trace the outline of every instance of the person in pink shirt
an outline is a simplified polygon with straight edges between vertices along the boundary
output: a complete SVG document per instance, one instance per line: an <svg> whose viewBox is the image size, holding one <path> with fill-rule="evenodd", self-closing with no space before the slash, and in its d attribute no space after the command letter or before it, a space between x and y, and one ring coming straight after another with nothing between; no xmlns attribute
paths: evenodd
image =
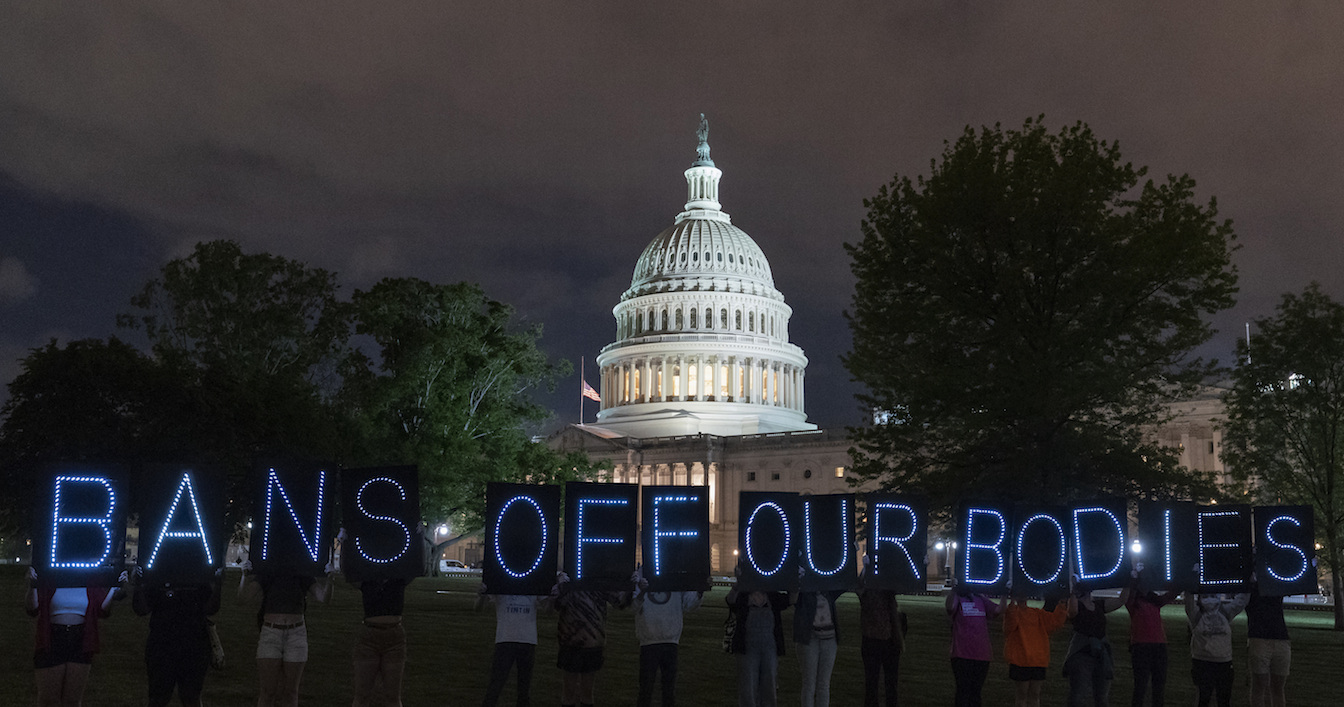
<svg viewBox="0 0 1344 707"><path fill-rule="evenodd" d="M1003 599L998 603L982 595L972 593L954 584L945 591L946 610L951 621L951 664L955 682L955 707L982 707L981 694L993 656L993 650L989 635L989 620L1000 614L1007 600Z"/></svg>
<svg viewBox="0 0 1344 707"><path fill-rule="evenodd" d="M1125 605L1130 616L1130 650L1134 684L1131 707L1142 707L1151 682L1151 707L1164 707L1165 701L1164 695L1168 669L1167 641L1161 613L1164 606L1175 602L1178 592L1140 592L1137 587L1143 566L1139 563L1132 574L1133 586Z"/></svg>

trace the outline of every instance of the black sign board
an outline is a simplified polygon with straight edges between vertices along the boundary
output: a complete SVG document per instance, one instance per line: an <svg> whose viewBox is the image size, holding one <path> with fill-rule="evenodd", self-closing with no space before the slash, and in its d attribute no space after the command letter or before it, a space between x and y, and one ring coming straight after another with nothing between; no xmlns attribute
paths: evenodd
<svg viewBox="0 0 1344 707"><path fill-rule="evenodd" d="M1273 506L1253 508L1256 580L1260 594L1267 596L1284 596L1296 594L1314 594L1319 592L1315 558L1314 515L1311 506Z"/></svg>
<svg viewBox="0 0 1344 707"><path fill-rule="evenodd" d="M1203 593L1238 592L1248 591L1253 564L1252 537L1252 515L1250 506L1242 505L1199 506L1195 513L1199 591Z"/></svg>
<svg viewBox="0 0 1344 707"><path fill-rule="evenodd" d="M336 474L331 467L305 462L289 462L282 464L264 464L258 467L254 485L253 525L250 546L250 559L256 572L275 575L304 576L321 576L330 560L330 551L337 527L334 515Z"/></svg>
<svg viewBox="0 0 1344 707"><path fill-rule="evenodd" d="M798 561L803 540L801 505L798 496L792 493L742 491L739 502L739 545L740 549L738 586L745 590L776 591L790 591L799 587Z"/></svg>
<svg viewBox="0 0 1344 707"><path fill-rule="evenodd" d="M1140 591L1190 591L1198 588L1198 575L1195 568L1198 561L1197 533L1195 523L1196 505L1190 502L1158 501L1139 501L1138 539L1140 547L1135 566L1140 567L1139 586Z"/></svg>
<svg viewBox="0 0 1344 707"><path fill-rule="evenodd" d="M642 486L642 536L642 572L652 591L701 591L709 589L710 551L708 488L703 486Z"/></svg>
<svg viewBox="0 0 1344 707"><path fill-rule="evenodd" d="M1053 506L1020 506L1015 509L1011 534L1013 542L1012 595L1024 597L1066 597L1069 590L1072 517L1068 508Z"/></svg>
<svg viewBox="0 0 1344 707"><path fill-rule="evenodd" d="M141 474L138 563L143 570L145 583L183 585L211 583L216 569L222 567L229 538L224 520L223 469L209 467L169 465L148 468Z"/></svg>
<svg viewBox="0 0 1344 707"><path fill-rule="evenodd" d="M1004 504L966 502L961 504L958 514L959 540L961 547L961 558L956 567L957 579L960 586L971 592L989 594L1005 594L1011 575L1008 562L1013 540L1008 536L1011 526L1011 513Z"/></svg>
<svg viewBox="0 0 1344 707"><path fill-rule="evenodd" d="M342 547L342 569L348 581L417 577L424 573L424 544L420 527L420 519L418 467L413 466L394 466L342 470L341 476L341 508L346 537Z"/></svg>
<svg viewBox="0 0 1344 707"><path fill-rule="evenodd" d="M835 494L831 495L800 495L803 522L801 529L802 544L800 564L803 570L800 580L800 590L805 591L851 590L857 585L857 564L855 546L856 535L854 530L855 512L855 499L853 494Z"/></svg>
<svg viewBox="0 0 1344 707"><path fill-rule="evenodd" d="M866 547L870 562L865 579L866 586L910 593L927 591L927 564L926 559L928 536L926 500L896 494L874 493L865 495L866 520L865 529Z"/></svg>
<svg viewBox="0 0 1344 707"><path fill-rule="evenodd" d="M114 586L124 565L127 496L126 477L122 468L107 466L71 466L58 467L49 474L46 481L47 497L43 512L38 514L35 525L33 564L42 587Z"/></svg>
<svg viewBox="0 0 1344 707"><path fill-rule="evenodd" d="M490 594L547 595L554 585L557 565L558 521L560 514L560 487L551 485L530 485L492 482L487 485L487 507L485 531L486 547L483 580Z"/></svg>
<svg viewBox="0 0 1344 707"><path fill-rule="evenodd" d="M1071 509L1074 552L1074 570L1079 583L1090 589L1102 589L1127 586L1131 580L1130 551L1127 502L1122 498L1110 498L1074 505Z"/></svg>
<svg viewBox="0 0 1344 707"><path fill-rule="evenodd" d="M630 578L635 569L638 521L639 486L632 484L570 482L565 485L564 501L566 522L564 530L565 569L576 589L620 591L631 589Z"/></svg>

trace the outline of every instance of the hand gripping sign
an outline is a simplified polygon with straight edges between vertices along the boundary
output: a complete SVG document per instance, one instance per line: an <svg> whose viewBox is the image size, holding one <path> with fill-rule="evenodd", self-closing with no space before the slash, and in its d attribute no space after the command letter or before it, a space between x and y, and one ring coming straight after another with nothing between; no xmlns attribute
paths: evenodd
<svg viewBox="0 0 1344 707"><path fill-rule="evenodd" d="M414 466L391 466L343 470L341 474L341 499L343 526L346 530L346 539L342 547L342 568L347 579L353 582L376 579L395 579L421 576L424 572L425 541L420 526L418 467Z"/></svg>
<svg viewBox="0 0 1344 707"><path fill-rule="evenodd" d="M926 557L928 540L927 509L924 499L889 493L873 493L864 495L865 543L870 561L864 581L866 586L911 593L927 591L927 564Z"/></svg>
<svg viewBox="0 0 1344 707"><path fill-rule="evenodd" d="M642 486L641 501L642 512L641 537L642 571L651 591L701 591L709 589L710 561L711 553L708 490L706 486Z"/></svg>
<svg viewBox="0 0 1344 707"><path fill-rule="evenodd" d="M560 486L499 483L493 482L487 485L487 507L485 521L486 552L482 578L488 592L494 594L547 595L555 583L557 563L558 527L560 515Z"/></svg>
<svg viewBox="0 0 1344 707"><path fill-rule="evenodd" d="M48 474L46 484L48 494L47 513L39 515L35 526L33 562L42 585L49 587L107 586L115 584L124 564L127 490L123 470L114 466L70 465L57 468Z"/></svg>
<svg viewBox="0 0 1344 707"><path fill-rule="evenodd" d="M229 537L224 518L223 487L223 469L209 466L162 465L146 468L140 476L139 545L138 562L144 573L144 582L151 584L206 584L212 581L215 570L222 567Z"/></svg>

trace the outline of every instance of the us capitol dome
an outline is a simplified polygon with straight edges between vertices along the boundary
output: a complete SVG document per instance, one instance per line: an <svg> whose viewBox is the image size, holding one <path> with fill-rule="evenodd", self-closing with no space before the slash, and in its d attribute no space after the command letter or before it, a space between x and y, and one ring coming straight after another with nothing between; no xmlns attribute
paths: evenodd
<svg viewBox="0 0 1344 707"><path fill-rule="evenodd" d="M702 434L729 436L816 429L804 412L804 378L807 360L801 348L789 342L788 327L792 310L775 286L768 260L753 238L732 223L719 202L719 183L723 172L710 160L707 123L701 115L697 158L685 172L689 198L672 225L650 241L635 265L632 281L613 310L617 338L599 354L601 405L596 424L624 436L640 438Z"/></svg>

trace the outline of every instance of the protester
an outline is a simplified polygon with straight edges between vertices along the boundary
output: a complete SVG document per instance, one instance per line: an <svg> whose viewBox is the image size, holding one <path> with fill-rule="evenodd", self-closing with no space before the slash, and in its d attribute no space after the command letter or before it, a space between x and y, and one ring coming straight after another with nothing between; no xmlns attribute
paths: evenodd
<svg viewBox="0 0 1344 707"><path fill-rule="evenodd" d="M560 647L556 665L562 672L561 707L590 706L594 704L595 676L604 664L605 626L608 603L624 609L630 603L630 594L626 593L574 589L567 575L561 571L557 578L555 605L558 615L557 636Z"/></svg>
<svg viewBox="0 0 1344 707"><path fill-rule="evenodd" d="M793 631L801 673L801 707L829 707L830 682L839 640L835 604L836 600L846 590L832 590L820 592L812 591L798 593L793 619Z"/></svg>
<svg viewBox="0 0 1344 707"><path fill-rule="evenodd" d="M1131 707L1143 707L1151 684L1151 707L1165 707L1165 688L1168 671L1168 650L1161 608L1176 601L1178 593L1173 591L1163 593L1139 591L1137 586L1142 576L1143 568L1140 562L1132 574L1133 584L1126 605L1130 618L1130 651L1134 686L1132 696Z"/></svg>
<svg viewBox="0 0 1344 707"><path fill-rule="evenodd" d="M205 678L213 657L209 617L217 613L220 607L223 569L215 570L213 581L202 584L144 584L142 568L136 567L131 605L137 615L150 617L145 650L145 659L148 687L148 706L163 707L169 704L175 690L183 707L200 707Z"/></svg>
<svg viewBox="0 0 1344 707"><path fill-rule="evenodd" d="M479 610L488 603L494 603L496 610L496 636L487 689L481 707L495 707L506 683L510 671L516 666L516 707L530 707L530 692L537 642L537 615L549 607L554 598L528 595L488 595L486 585L481 583L475 608Z"/></svg>
<svg viewBox="0 0 1344 707"><path fill-rule="evenodd" d="M638 707L651 707L655 680L661 674L661 707L675 707L675 686L678 670L679 641L683 630L683 614L699 607L703 599L703 592L677 591L651 592L640 567L631 578L636 590L634 599L635 629L640 646Z"/></svg>
<svg viewBox="0 0 1344 707"><path fill-rule="evenodd" d="M1291 646L1283 611L1283 598L1260 595L1258 583L1253 582L1249 600L1245 608L1248 626L1248 660L1251 677L1251 707L1284 707L1286 703L1286 683L1291 660Z"/></svg>
<svg viewBox="0 0 1344 707"><path fill-rule="evenodd" d="M305 617L308 596L324 604L330 597L335 566L329 563L322 578L264 573L253 574L250 560L243 563L238 596L245 600L261 599L261 605L258 611L259 638L256 656L259 681L259 707L293 707L298 704L299 686L308 655L308 645Z"/></svg>
<svg viewBox="0 0 1344 707"><path fill-rule="evenodd" d="M1074 629L1064 663L1064 674L1068 679L1068 707L1084 707L1090 703L1096 707L1108 707L1110 688L1114 673L1112 648L1106 635L1106 614L1125 606L1131 591L1127 586L1118 598L1110 599L1094 597L1092 591L1084 584L1075 584L1068 603L1068 615L1072 620Z"/></svg>
<svg viewBox="0 0 1344 707"><path fill-rule="evenodd" d="M742 591L735 585L728 593L726 602L736 627L731 636L731 652L738 655L738 707L776 707L778 657L785 655L785 648L781 612L790 605L788 595L782 592ZM734 571L740 577L740 565Z"/></svg>
<svg viewBox="0 0 1344 707"><path fill-rule="evenodd" d="M896 707L898 700L897 690L900 658L904 650L904 614L899 611L896 591L872 587L868 579L871 568L871 555L864 555L859 589L861 640L861 654L864 670L864 707L879 707L879 683L885 684L885 707Z"/></svg>
<svg viewBox="0 0 1344 707"><path fill-rule="evenodd" d="M1197 690L1197 707L1207 707L1216 695L1218 707L1230 707L1234 675L1231 630L1231 621L1247 604L1250 595L1238 594L1230 598L1222 594L1199 594L1187 591L1185 608L1191 631L1192 678Z"/></svg>
<svg viewBox="0 0 1344 707"><path fill-rule="evenodd" d="M386 706L401 707L403 671L407 655L406 635L402 620L406 590L411 578L390 578L363 581L359 583L364 616L353 650L353 707L365 707L372 704L375 687L381 681Z"/></svg>
<svg viewBox="0 0 1344 707"><path fill-rule="evenodd" d="M983 595L975 594L957 585L954 578L944 591L946 610L951 622L951 664L955 685L954 706L959 707L982 707L982 692L993 656L988 620L1000 615L1009 600L1005 598L996 603Z"/></svg>
<svg viewBox="0 0 1344 707"><path fill-rule="evenodd" d="M1065 604L1052 599L1047 600L1044 608L1030 607L1024 597L1017 597L1003 610L1004 624L1005 658L1009 665L1009 677L1015 684L1015 707L1039 707L1043 685L1050 662L1050 634L1062 626L1067 617L1067 608Z"/></svg>
<svg viewBox="0 0 1344 707"><path fill-rule="evenodd" d="M91 585L86 587L39 588L37 571L30 567L26 606L27 613L37 619L34 659L38 705L80 705L90 674L93 655L100 650L99 620L110 616L111 602L125 596L122 588ZM119 583L127 582L127 572L121 572Z"/></svg>

